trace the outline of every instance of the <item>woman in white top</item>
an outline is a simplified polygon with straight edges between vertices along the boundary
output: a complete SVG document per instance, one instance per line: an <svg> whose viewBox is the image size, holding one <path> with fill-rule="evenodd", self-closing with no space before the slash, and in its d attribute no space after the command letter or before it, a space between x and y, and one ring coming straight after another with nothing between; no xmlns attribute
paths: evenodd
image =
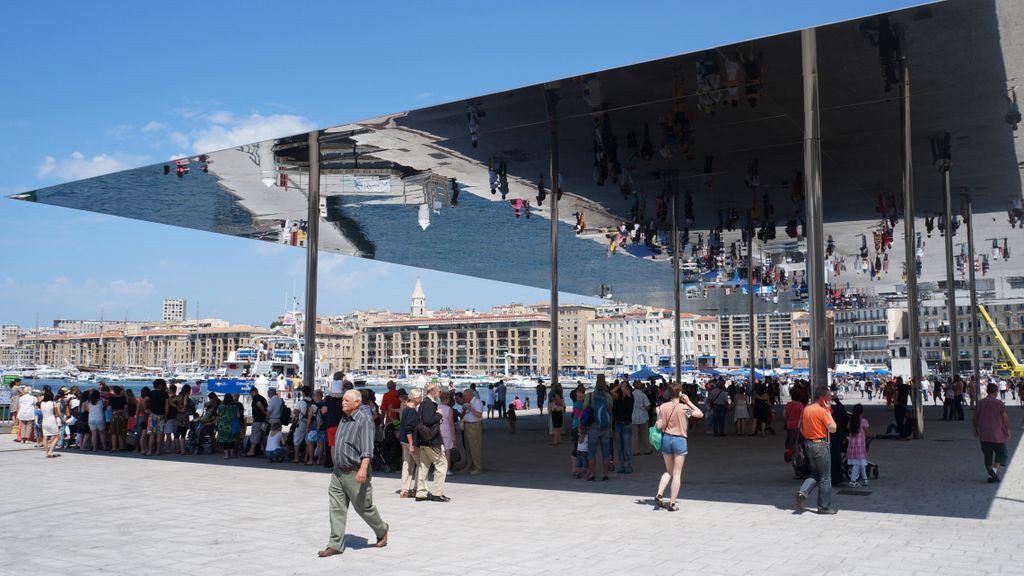
<svg viewBox="0 0 1024 576"><path fill-rule="evenodd" d="M741 436L746 435L746 421L750 418L749 407L743 384L737 384L733 402L735 407L734 418L734 429L737 436Z"/></svg>
<svg viewBox="0 0 1024 576"><path fill-rule="evenodd" d="M58 410L56 406L52 392L48 390L44 392L40 406L42 417L42 421L43 441L46 452L46 457L51 458L60 455L53 453L59 436L60 428L58 420Z"/></svg>
<svg viewBox="0 0 1024 576"><path fill-rule="evenodd" d="M649 423L649 417L650 401L644 389L644 385L639 382L634 383L633 399L634 401L633 406L632 423L634 430L632 435L634 444L633 449L634 454L650 454L653 449L650 443L648 431Z"/></svg>
<svg viewBox="0 0 1024 576"><path fill-rule="evenodd" d="M36 397L31 393L31 389L26 386L22 388L21 396L18 399L18 407L17 418L19 426L16 442L24 442L39 441L35 438L34 427L36 418L35 415Z"/></svg>
<svg viewBox="0 0 1024 576"><path fill-rule="evenodd" d="M454 446L455 432L455 421L453 409L449 404L451 395L449 391L442 391L440 397L440 401L438 407L441 413L440 430L442 441L442 445L448 466L448 475L453 475L455 472L452 466L451 457L451 452Z"/></svg>
<svg viewBox="0 0 1024 576"><path fill-rule="evenodd" d="M271 425L271 431L267 438L265 453L270 462L282 462L286 455L282 439L281 425L279 421Z"/></svg>
<svg viewBox="0 0 1024 576"><path fill-rule="evenodd" d="M106 434L105 403L102 399L98 389L92 389L89 393L88 401L85 404L88 415L88 423L91 435L91 447L93 452L97 452L97 442L101 443L103 450L107 451Z"/></svg>

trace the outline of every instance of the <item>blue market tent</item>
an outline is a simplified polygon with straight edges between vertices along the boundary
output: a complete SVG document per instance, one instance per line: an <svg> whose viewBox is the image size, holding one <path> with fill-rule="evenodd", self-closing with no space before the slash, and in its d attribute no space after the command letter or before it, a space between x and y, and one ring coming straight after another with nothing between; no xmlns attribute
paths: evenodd
<svg viewBox="0 0 1024 576"><path fill-rule="evenodd" d="M727 371L725 374L729 376L740 377L749 377L750 371L748 368L741 368ZM764 371L758 369L754 369L755 377L762 377L765 375Z"/></svg>
<svg viewBox="0 0 1024 576"><path fill-rule="evenodd" d="M637 371L629 375L630 380L647 380L653 378L660 378L663 376L645 365L644 367Z"/></svg>
<svg viewBox="0 0 1024 576"><path fill-rule="evenodd" d="M705 368L700 370L700 373L709 375L718 376L724 375L727 373L724 371L712 368Z"/></svg>

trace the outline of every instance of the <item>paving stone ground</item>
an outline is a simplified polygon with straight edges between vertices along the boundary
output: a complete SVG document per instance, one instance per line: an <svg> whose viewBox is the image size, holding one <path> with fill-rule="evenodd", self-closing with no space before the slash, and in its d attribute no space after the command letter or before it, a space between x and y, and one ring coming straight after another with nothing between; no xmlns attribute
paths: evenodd
<svg viewBox="0 0 1024 576"><path fill-rule="evenodd" d="M1024 574L1024 553L1017 544L1024 525L1024 473L1014 459L1000 484L987 484L979 447L966 422L941 422L941 408L926 408L927 437L919 441L874 441L871 454L882 472L862 496L834 494L837 516L795 515L792 506L797 484L782 457L782 437L711 438L700 426L692 431L679 512L653 511L652 500L663 464L659 455L638 456L633 475L614 475L609 482L576 480L569 475L569 445L549 446L545 423L534 413L520 417L518 434L509 436L500 420L485 423L485 474L451 476L445 493L453 499L447 504L399 499L397 474L377 474L373 479L375 501L392 531L387 549L372 549L373 533L351 513L346 553L323 560L314 555L327 541L327 471L303 466L271 465L255 459L222 460L220 456L145 458L71 451L48 461L39 450L15 444L9 434L0 435L0 482L9 491L2 510L7 537L0 540L0 574L209 574L217 576L275 574L440 574L507 575L564 573L669 575L674 574L728 575L859 574ZM888 411L874 403L866 411L876 433L888 419ZM1015 452L1024 409L1009 401L1014 432L1010 453Z"/></svg>

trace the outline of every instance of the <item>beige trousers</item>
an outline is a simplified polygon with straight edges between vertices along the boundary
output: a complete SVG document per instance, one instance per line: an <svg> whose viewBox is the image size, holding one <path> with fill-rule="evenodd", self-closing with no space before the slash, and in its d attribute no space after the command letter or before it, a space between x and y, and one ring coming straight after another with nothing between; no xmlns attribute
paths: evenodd
<svg viewBox="0 0 1024 576"><path fill-rule="evenodd" d="M434 465L433 483L431 495L436 496L444 496L444 485L447 472L447 461L442 447L421 446L417 448L419 467L417 474L416 498L427 498L427 477L430 467Z"/></svg>

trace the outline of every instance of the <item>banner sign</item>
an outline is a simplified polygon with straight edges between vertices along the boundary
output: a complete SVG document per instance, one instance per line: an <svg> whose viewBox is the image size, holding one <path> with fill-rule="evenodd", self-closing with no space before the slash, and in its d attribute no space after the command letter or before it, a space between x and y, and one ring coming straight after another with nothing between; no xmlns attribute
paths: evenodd
<svg viewBox="0 0 1024 576"><path fill-rule="evenodd" d="M214 392L220 395L225 394L249 394L251 389L255 383L254 379L219 378L215 379L211 379L206 382L206 387L209 392Z"/></svg>

